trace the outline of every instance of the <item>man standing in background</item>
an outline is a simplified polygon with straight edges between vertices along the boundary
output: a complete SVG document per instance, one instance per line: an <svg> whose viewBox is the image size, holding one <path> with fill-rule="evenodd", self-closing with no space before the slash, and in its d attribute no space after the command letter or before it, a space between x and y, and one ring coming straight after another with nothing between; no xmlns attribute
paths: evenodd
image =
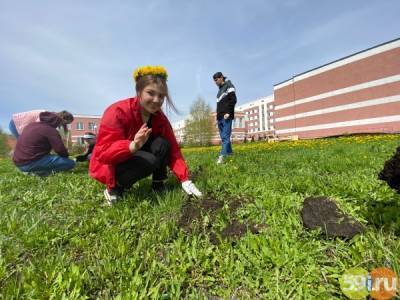
<svg viewBox="0 0 400 300"><path fill-rule="evenodd" d="M214 81L219 88L217 96L217 121L219 132L221 138L222 144L221 152L217 161L217 165L223 163L224 157L233 154L231 143L232 122L234 118L234 110L237 100L234 86L230 80L226 80L226 77L220 72L216 72L213 76Z"/></svg>

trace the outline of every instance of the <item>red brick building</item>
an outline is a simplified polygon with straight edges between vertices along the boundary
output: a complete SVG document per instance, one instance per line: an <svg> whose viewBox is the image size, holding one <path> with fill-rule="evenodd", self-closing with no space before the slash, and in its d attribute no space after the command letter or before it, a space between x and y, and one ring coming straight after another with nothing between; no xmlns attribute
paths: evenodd
<svg viewBox="0 0 400 300"><path fill-rule="evenodd" d="M274 106L273 110L275 133L279 136L297 135L301 138L312 138L353 133L383 133L400 132L400 39L396 39L327 64L295 76L292 78L274 86Z"/></svg>
<svg viewBox="0 0 400 300"><path fill-rule="evenodd" d="M76 143L83 144L83 136L85 132L92 132L96 134L97 134L99 127L101 119L101 116L95 115L80 115L76 114L78 115L74 115L74 121L68 126L70 130L71 140L73 144Z"/></svg>

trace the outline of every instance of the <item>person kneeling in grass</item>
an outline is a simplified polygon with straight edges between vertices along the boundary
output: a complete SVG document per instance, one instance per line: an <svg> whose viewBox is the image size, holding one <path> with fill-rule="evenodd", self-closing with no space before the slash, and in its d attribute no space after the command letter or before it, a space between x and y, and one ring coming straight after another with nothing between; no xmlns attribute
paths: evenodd
<svg viewBox="0 0 400 300"><path fill-rule="evenodd" d="M36 175L42 176L46 176L52 173L64 171L72 169L75 165L74 161L68 158L69 154L57 129L61 125L63 125L63 121L57 114L50 112L42 112L39 116L39 122L31 123L25 127L17 142L13 157L13 161L19 170ZM53 150L59 155L50 155L51 150Z"/></svg>
<svg viewBox="0 0 400 300"><path fill-rule="evenodd" d="M90 132L86 132L83 137L84 141L88 146L86 153L76 156L75 158L77 162L81 162L90 161L91 156L96 143L96 137L94 133Z"/></svg>
<svg viewBox="0 0 400 300"><path fill-rule="evenodd" d="M167 71L162 67L145 66L134 71L134 78L136 82L136 97L118 101L107 108L102 117L96 144L90 162L90 175L97 180L106 185L104 193L107 202L111 205L118 201L125 189L129 188L136 182L152 174L152 190L161 191L165 189L164 182L167 178L167 164L182 184L182 188L187 194L200 197L203 195L189 179L189 171L184 159L169 121L162 111L162 106L165 99L170 107L175 109L168 92L167 79Z"/></svg>

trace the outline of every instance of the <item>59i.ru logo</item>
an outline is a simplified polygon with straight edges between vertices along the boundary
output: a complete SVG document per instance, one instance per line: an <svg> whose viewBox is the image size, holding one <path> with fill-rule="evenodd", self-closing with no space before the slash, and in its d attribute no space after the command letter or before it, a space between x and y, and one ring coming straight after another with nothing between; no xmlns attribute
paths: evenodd
<svg viewBox="0 0 400 300"><path fill-rule="evenodd" d="M372 299L382 300L391 299L396 296L397 292L399 291L398 278L395 272L387 268L377 268L368 273L365 269L359 268L353 268L346 271L339 280L340 286L343 293L350 299L365 299L369 294Z"/></svg>

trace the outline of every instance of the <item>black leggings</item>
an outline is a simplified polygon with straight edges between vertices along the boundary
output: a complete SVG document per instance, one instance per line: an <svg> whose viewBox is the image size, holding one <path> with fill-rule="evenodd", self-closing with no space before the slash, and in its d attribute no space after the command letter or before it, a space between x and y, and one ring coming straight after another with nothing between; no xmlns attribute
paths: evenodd
<svg viewBox="0 0 400 300"><path fill-rule="evenodd" d="M152 174L153 181L163 180L167 178L167 167L170 151L170 143L164 138L159 136L154 138L150 137L148 141L144 144L140 150L136 152L132 158L116 166L116 177L118 185L124 188L129 188L136 182Z"/></svg>

